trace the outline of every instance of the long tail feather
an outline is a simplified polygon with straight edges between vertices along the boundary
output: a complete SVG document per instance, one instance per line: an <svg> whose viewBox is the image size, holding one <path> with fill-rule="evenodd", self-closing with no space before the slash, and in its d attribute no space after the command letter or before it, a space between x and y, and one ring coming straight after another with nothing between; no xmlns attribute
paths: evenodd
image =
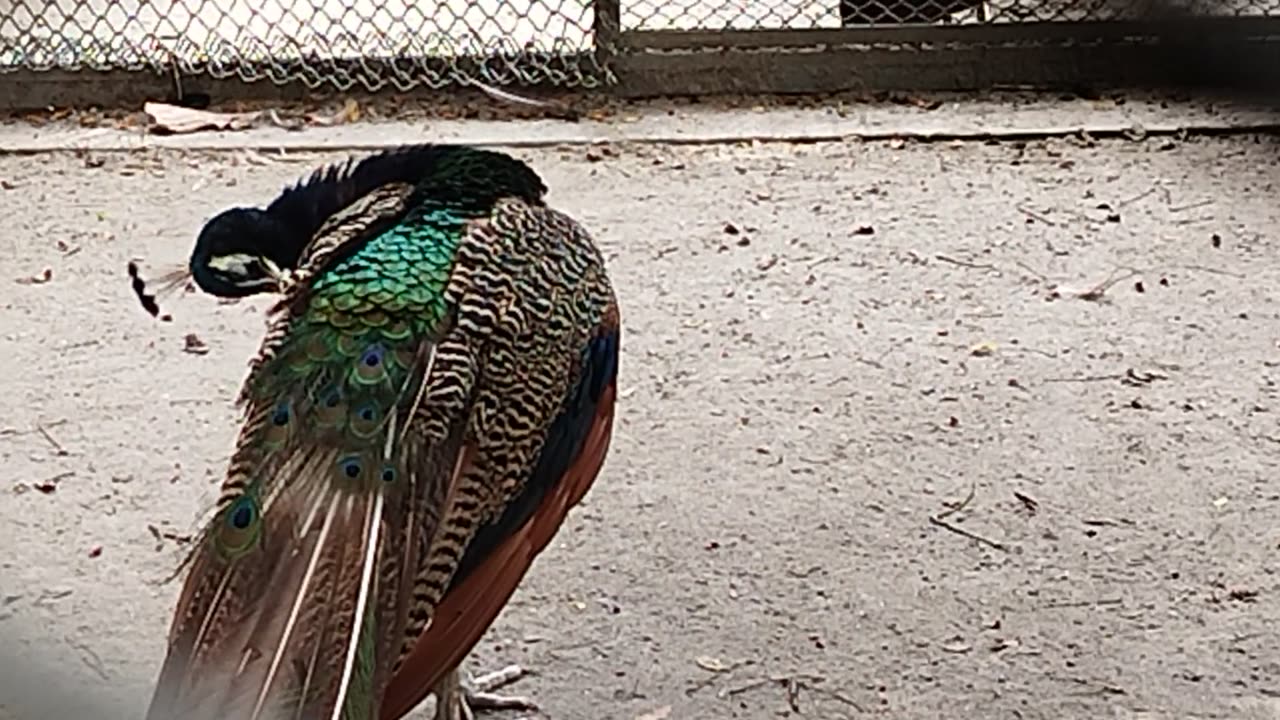
<svg viewBox="0 0 1280 720"><path fill-rule="evenodd" d="M374 579L383 502L380 492L364 496L334 488L317 488L330 479L314 470L322 461L305 462L298 483L272 505L272 527L264 533L257 549L229 563L216 557L197 563L192 573L196 583L217 579L217 589L204 604L197 592L184 613L198 622L198 629L187 643L181 626L165 666L182 666L182 673L168 673L177 687L159 690L149 718L163 711L169 717L207 718L233 717L257 720L276 717L339 718L354 671L354 660ZM343 589L355 589L355 603L345 602ZM339 647L330 646L333 637L351 637ZM231 678L207 671L218 668L231 671ZM220 563L218 572L204 575L201 570ZM205 553L218 552L211 545Z"/></svg>
<svg viewBox="0 0 1280 720"><path fill-rule="evenodd" d="M344 455L351 433L316 429L281 439L271 421L273 405L254 400L217 516L199 543L177 612L170 649L148 718L210 718L354 720L374 717L381 691L398 656L419 549L436 524L431 501L441 479L449 476L461 448L460 421L444 441L428 448L414 435L402 437L397 419L416 404L432 358L429 343L425 350L402 354L413 380L396 384L393 403L380 432L369 437L364 455ZM321 424L334 409L304 397L297 400L297 423L304 428ZM297 353L307 351L307 343L294 343L260 372L297 362ZM269 451L270 439L282 445Z"/></svg>
<svg viewBox="0 0 1280 720"><path fill-rule="evenodd" d="M362 564L360 584L350 630L350 637L356 638L360 637L365 621L366 613L374 586L374 569L380 549L379 542L379 532L381 528L381 513L383 502L383 494L375 493L370 516L366 519L367 533L365 541L366 552ZM339 679L339 690L331 720L339 720L347 698L356 669L357 656L360 649L360 642L351 642L348 648L343 670Z"/></svg>

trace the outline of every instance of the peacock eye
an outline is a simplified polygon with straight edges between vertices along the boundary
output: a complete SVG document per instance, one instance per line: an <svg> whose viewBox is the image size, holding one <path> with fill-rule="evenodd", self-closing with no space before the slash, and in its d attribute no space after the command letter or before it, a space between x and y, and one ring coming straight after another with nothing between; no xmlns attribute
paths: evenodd
<svg viewBox="0 0 1280 720"><path fill-rule="evenodd" d="M225 275L246 278L250 276L249 266L255 260L254 256L244 253L233 253L229 254L213 256L208 260L209 268Z"/></svg>
<svg viewBox="0 0 1280 720"><path fill-rule="evenodd" d="M211 257L208 262L209 269L225 278L228 282L245 287L268 287L276 283L272 271L273 265L267 259L248 253L230 253Z"/></svg>

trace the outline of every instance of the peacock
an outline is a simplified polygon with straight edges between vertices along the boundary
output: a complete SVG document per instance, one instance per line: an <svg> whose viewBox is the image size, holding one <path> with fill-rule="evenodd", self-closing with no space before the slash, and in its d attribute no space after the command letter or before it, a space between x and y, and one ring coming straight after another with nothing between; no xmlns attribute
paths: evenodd
<svg viewBox="0 0 1280 720"><path fill-rule="evenodd" d="M222 297L279 294L239 397L244 417L213 516L193 544L147 720L396 720L434 692L437 720L469 719L476 707L533 707L527 698L507 698L473 688L460 666L600 471L611 442L620 341L619 309L599 248L578 221L545 205L546 185L528 165L506 154L460 145L427 144L398 148L318 170L263 208L232 208L209 220L197 239L188 270L200 289Z"/></svg>

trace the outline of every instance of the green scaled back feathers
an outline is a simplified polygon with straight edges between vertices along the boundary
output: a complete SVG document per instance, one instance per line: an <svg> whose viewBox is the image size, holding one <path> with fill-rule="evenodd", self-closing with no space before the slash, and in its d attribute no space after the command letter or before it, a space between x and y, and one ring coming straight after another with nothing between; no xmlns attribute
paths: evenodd
<svg viewBox="0 0 1280 720"><path fill-rule="evenodd" d="M360 479L393 482L398 470L378 461L385 448L373 446L383 435L395 412L406 413L422 381L410 374L420 364L423 340L435 338L448 313L443 297L462 227L457 218L442 210L431 217L414 217L414 224L401 224L385 231L316 279L309 290L304 312L289 324L289 343L276 350L281 354L245 386L253 398L277 398L272 420L263 438L266 449L280 448L292 430L304 428L352 449L354 455L335 469L348 481ZM296 408L310 408L309 418L291 418Z"/></svg>

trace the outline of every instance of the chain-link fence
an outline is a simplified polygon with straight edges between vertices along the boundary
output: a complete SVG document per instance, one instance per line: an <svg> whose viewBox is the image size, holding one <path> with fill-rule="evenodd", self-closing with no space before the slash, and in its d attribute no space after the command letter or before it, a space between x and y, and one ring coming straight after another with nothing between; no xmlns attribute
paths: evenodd
<svg viewBox="0 0 1280 720"><path fill-rule="evenodd" d="M622 4L624 30L800 30L914 23L942 23L951 24L1113 21L1148 17L1157 2L1166 10L1173 4L1160 0L828 0L767 0L760 2L724 0L633 0ZM1280 0L1177 0L1178 7L1207 15L1258 16L1280 11Z"/></svg>
<svg viewBox="0 0 1280 720"><path fill-rule="evenodd" d="M593 12L588 0L508 0L423 2L399 0L0 0L0 68L87 70L149 70L241 78L246 81L302 82L314 88L328 83L342 91L358 84L372 91L391 85L403 90L422 84L437 88L475 72L490 83L549 83L568 86L593 85L601 76L593 56Z"/></svg>
<svg viewBox="0 0 1280 720"><path fill-rule="evenodd" d="M1145 16L1153 0L437 0L0 0L0 83L5 71L128 71L302 85L333 90L433 87L476 80L495 85L549 85L567 88L592 88L616 82L613 61L629 52L653 52L645 38L663 38L686 53L703 37L707 46L737 47L727 39L737 31L754 32L756 49L778 43L759 42L760 31L797 31L798 40L782 43L793 49L816 49L855 41L830 37L830 32L861 28L855 43L877 45L876 31L906 24L976 30L1029 22L1110 21ZM1234 16L1267 15L1280 9L1280 0L1172 0L1203 13ZM949 33L948 43L978 36ZM884 42L901 42L901 35L889 33ZM917 44L930 38L916 34Z"/></svg>

